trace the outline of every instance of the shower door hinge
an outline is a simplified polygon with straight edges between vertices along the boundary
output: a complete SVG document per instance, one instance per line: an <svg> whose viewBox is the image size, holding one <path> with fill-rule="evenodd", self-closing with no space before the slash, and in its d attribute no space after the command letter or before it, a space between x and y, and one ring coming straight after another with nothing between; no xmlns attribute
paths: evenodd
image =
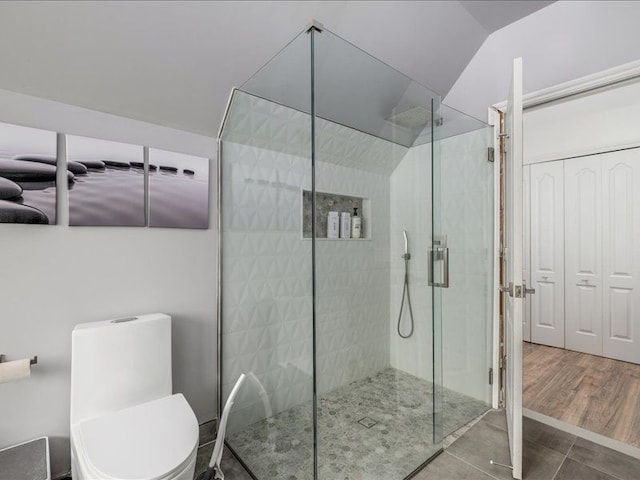
<svg viewBox="0 0 640 480"><path fill-rule="evenodd" d="M489 385L493 385L493 368L490 368L489 371Z"/></svg>
<svg viewBox="0 0 640 480"><path fill-rule="evenodd" d="M493 163L495 160L495 151L494 147L488 147L488 162Z"/></svg>

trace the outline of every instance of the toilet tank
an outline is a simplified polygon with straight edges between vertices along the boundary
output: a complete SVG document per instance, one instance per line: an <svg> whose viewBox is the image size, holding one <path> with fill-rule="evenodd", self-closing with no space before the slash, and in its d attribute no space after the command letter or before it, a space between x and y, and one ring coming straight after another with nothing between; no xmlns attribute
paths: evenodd
<svg viewBox="0 0 640 480"><path fill-rule="evenodd" d="M167 396L172 394L171 339L171 317L165 314L158 313L125 318L80 324L75 327L72 333L71 387L71 408L70 413L72 425L84 420Z"/></svg>

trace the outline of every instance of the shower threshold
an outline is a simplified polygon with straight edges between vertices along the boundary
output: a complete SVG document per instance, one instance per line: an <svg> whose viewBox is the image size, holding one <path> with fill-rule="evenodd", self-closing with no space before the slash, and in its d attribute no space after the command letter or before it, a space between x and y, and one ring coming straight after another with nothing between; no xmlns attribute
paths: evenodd
<svg viewBox="0 0 640 480"><path fill-rule="evenodd" d="M328 392L318 399L318 478L348 480L402 480L409 477L429 460L441 451L441 443L433 444L433 384L397 369L387 368L373 375ZM311 402L306 402L252 424L228 436L228 445L254 478L261 480L313 480L313 423ZM442 431L445 436L455 431L490 408L486 403L444 388L442 399Z"/></svg>

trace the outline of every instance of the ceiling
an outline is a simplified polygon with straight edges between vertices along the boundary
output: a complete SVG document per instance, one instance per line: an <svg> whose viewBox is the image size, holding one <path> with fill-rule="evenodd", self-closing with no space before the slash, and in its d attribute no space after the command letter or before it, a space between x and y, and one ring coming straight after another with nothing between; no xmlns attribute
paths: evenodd
<svg viewBox="0 0 640 480"><path fill-rule="evenodd" d="M444 96L490 33L551 3L547 1L299 1L215 1L206 2L136 1L100 2L0 1L0 88L41 97L210 136L216 135L231 89L242 84L315 18L328 29Z"/></svg>
<svg viewBox="0 0 640 480"><path fill-rule="evenodd" d="M469 12L475 19L489 34L514 22L544 7L554 3L554 1L520 0L514 1L497 0L487 1L470 0L466 1L459 1L463 8Z"/></svg>

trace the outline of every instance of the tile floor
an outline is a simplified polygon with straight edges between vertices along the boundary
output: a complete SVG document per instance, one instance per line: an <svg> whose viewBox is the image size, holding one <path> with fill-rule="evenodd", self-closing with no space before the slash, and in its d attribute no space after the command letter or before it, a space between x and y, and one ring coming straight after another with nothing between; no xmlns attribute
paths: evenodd
<svg viewBox="0 0 640 480"><path fill-rule="evenodd" d="M633 458L532 420L524 418L524 480L640 480L640 460ZM509 463L508 443L504 413L500 411L490 411L479 421L413 478L417 480L482 480L511 479L511 470L488 464L491 459L499 463ZM252 480L230 453L226 450L223 465L226 480ZM198 460L198 472L202 471L211 453L213 443L200 448ZM354 477L332 476L326 480L392 480L384 476ZM261 480L277 480L275 477Z"/></svg>

